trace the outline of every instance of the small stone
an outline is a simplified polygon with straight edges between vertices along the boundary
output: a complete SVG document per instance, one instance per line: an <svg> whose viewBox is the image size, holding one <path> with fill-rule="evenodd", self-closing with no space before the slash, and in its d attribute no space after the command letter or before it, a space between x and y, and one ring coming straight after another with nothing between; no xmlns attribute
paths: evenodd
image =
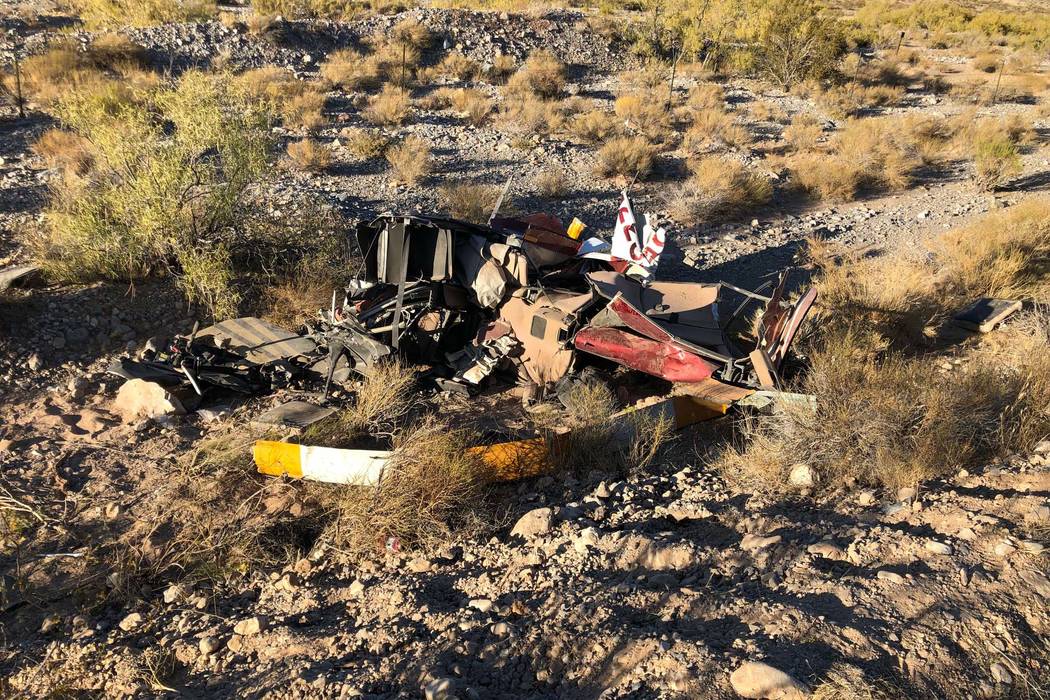
<svg viewBox="0 0 1050 700"><path fill-rule="evenodd" d="M29 357L26 364L29 370L34 371L34 372L40 370L43 366L43 361L37 353L32 353Z"/></svg>
<svg viewBox="0 0 1050 700"><path fill-rule="evenodd" d="M115 520L123 513L123 509L120 503L112 501L105 505L104 510L104 516L107 520L111 521Z"/></svg>
<svg viewBox="0 0 1050 700"><path fill-rule="evenodd" d="M468 607L475 609L483 613L489 612L493 606L493 602L491 599L483 598L469 600Z"/></svg>
<svg viewBox="0 0 1050 700"><path fill-rule="evenodd" d="M994 546L994 553L998 556L1004 558L1008 557L1016 551L1016 547L1007 541L1003 541Z"/></svg>
<svg viewBox="0 0 1050 700"><path fill-rule="evenodd" d="M366 588L365 584L359 579L355 579L351 584L349 588L349 592L351 596L356 598L360 597L364 592Z"/></svg>
<svg viewBox="0 0 1050 700"><path fill-rule="evenodd" d="M40 632L42 634L47 634L56 629L61 624L61 618L57 615L48 615L43 621L41 625Z"/></svg>
<svg viewBox="0 0 1050 700"><path fill-rule="evenodd" d="M300 580L298 575L293 572L289 572L281 576L275 584L275 588L279 590L290 591L296 590L300 585Z"/></svg>
<svg viewBox="0 0 1050 700"><path fill-rule="evenodd" d="M174 584L165 589L163 595L163 599L165 603L169 604L182 601L187 596L188 592L186 588L180 584Z"/></svg>
<svg viewBox="0 0 1050 700"><path fill-rule="evenodd" d="M884 570L879 570L877 573L877 579L897 584L903 584L906 580L903 576L895 572Z"/></svg>
<svg viewBox="0 0 1050 700"><path fill-rule="evenodd" d="M142 622L143 618L140 613L131 613L123 618L118 625L121 630L128 632L138 627Z"/></svg>
<svg viewBox="0 0 1050 700"><path fill-rule="evenodd" d="M870 490L864 490L859 493L857 499L858 503L863 506L868 506L874 504L877 499L874 491Z"/></svg>
<svg viewBox="0 0 1050 700"><path fill-rule="evenodd" d="M1042 440L1035 446L1034 451L1037 454L1050 454L1050 440Z"/></svg>
<svg viewBox="0 0 1050 700"><path fill-rule="evenodd" d="M455 696L455 684L453 679L442 677L436 678L426 684L424 688L425 700L452 700Z"/></svg>
<svg viewBox="0 0 1050 700"><path fill-rule="evenodd" d="M910 487L901 487L897 493L898 501L905 502L915 499L917 495L917 489Z"/></svg>
<svg viewBox="0 0 1050 700"><path fill-rule="evenodd" d="M992 677L999 683L1006 685L1010 685L1013 679L1012 675L1002 663L997 662L991 665L990 670Z"/></svg>
<svg viewBox="0 0 1050 700"><path fill-rule="evenodd" d="M606 499L610 497L611 493L609 488L605 481L602 481L595 490L594 494L596 498L602 499Z"/></svg>
<svg viewBox="0 0 1050 700"><path fill-rule="evenodd" d="M223 644L219 638L214 636L206 636L200 639L198 647L202 656L206 656L210 655L222 648Z"/></svg>
<svg viewBox="0 0 1050 700"><path fill-rule="evenodd" d="M242 620L235 624L234 631L237 635L246 636L254 635L260 633L268 628L268 617L261 615L257 615L252 617Z"/></svg>
<svg viewBox="0 0 1050 700"><path fill-rule="evenodd" d="M742 697L755 699L782 700L801 700L808 696L808 690L800 683L789 675L767 664L759 662L745 662L730 675L730 683L734 691Z"/></svg>
<svg viewBox="0 0 1050 700"><path fill-rule="evenodd" d="M812 467L804 463L800 463L793 466L789 475L789 481L790 485L800 488L810 488L814 486L818 480L817 474Z"/></svg>
<svg viewBox="0 0 1050 700"><path fill-rule="evenodd" d="M509 623L503 622L498 622L492 626L492 633L497 636L502 637L508 636L513 632L513 628Z"/></svg>
<svg viewBox="0 0 1050 700"><path fill-rule="evenodd" d="M537 508L523 515L516 523L511 531L511 535L521 537L527 541L544 535L551 531L553 516L553 512L551 508Z"/></svg>
<svg viewBox="0 0 1050 700"><path fill-rule="evenodd" d="M599 535L596 529L591 526L582 530L578 536L573 541L574 549L579 553L583 554L587 552L589 548L594 547L597 543L599 539Z"/></svg>
<svg viewBox="0 0 1050 700"><path fill-rule="evenodd" d="M745 534L740 543L740 547L746 551L759 551L782 541L781 535L767 536L763 536L751 534Z"/></svg>
<svg viewBox="0 0 1050 700"><path fill-rule="evenodd" d="M933 554L942 555L949 555L953 552L951 545L931 540L925 542L925 549Z"/></svg>
<svg viewBox="0 0 1050 700"><path fill-rule="evenodd" d="M409 561L407 565L410 572L417 573L423 573L431 571L433 564L428 559L421 557L416 557Z"/></svg>
<svg viewBox="0 0 1050 700"><path fill-rule="evenodd" d="M243 638L235 633L226 644L227 648L234 653L240 653L244 646Z"/></svg>
<svg viewBox="0 0 1050 700"><path fill-rule="evenodd" d="M1025 553L1033 555L1040 555L1045 549L1045 545L1035 541L1025 540L1020 543L1020 547Z"/></svg>
<svg viewBox="0 0 1050 700"><path fill-rule="evenodd" d="M162 416L179 415L185 414L185 408L180 400L159 384L141 379L131 379L123 384L113 402L112 407L115 412L121 415L125 422L131 423L140 418L154 418Z"/></svg>
<svg viewBox="0 0 1050 700"><path fill-rule="evenodd" d="M806 549L809 553L826 559L841 560L845 558L844 551L832 542L823 541L811 545Z"/></svg>

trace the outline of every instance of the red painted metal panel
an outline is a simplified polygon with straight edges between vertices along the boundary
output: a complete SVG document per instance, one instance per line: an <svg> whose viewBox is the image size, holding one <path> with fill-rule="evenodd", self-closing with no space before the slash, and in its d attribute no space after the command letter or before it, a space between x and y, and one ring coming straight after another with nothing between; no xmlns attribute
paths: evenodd
<svg viewBox="0 0 1050 700"><path fill-rule="evenodd" d="M616 328L588 328L580 329L573 340L577 349L618 363L630 368L674 382L698 382L711 376L716 367L699 357L669 342L662 342L638 336Z"/></svg>

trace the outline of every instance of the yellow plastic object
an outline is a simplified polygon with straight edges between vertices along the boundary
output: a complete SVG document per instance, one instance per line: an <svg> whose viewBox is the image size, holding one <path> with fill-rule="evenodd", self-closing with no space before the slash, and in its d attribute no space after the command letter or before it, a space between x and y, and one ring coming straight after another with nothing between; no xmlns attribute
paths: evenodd
<svg viewBox="0 0 1050 700"><path fill-rule="evenodd" d="M567 229L567 235L574 240L578 240L581 236L586 226L584 223L577 218L574 218Z"/></svg>
<svg viewBox="0 0 1050 700"><path fill-rule="evenodd" d="M303 474L300 456L300 445L292 443L273 441L257 441L254 446L253 453L258 472L273 476L287 475L294 478L302 478Z"/></svg>
<svg viewBox="0 0 1050 700"><path fill-rule="evenodd" d="M469 448L468 453L478 456L484 464L491 469L491 478L495 481L508 481L540 475L550 470L551 464L551 456L546 441L542 438L531 438L522 440L499 443Z"/></svg>

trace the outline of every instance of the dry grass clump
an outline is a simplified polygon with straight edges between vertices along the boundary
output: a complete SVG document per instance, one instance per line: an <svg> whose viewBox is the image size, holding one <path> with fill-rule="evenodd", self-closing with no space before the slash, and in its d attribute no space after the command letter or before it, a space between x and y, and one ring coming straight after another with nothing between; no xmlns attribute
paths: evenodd
<svg viewBox="0 0 1050 700"><path fill-rule="evenodd" d="M485 94L478 90L463 88L449 92L448 98L452 108L461 115L471 124L478 126L482 124L487 120L493 109L493 103Z"/></svg>
<svg viewBox="0 0 1050 700"><path fill-rule="evenodd" d="M480 67L476 62L459 52L449 52L437 66L437 74L444 77L464 82L474 79L480 73Z"/></svg>
<svg viewBox="0 0 1050 700"><path fill-rule="evenodd" d="M80 50L74 43L60 42L44 53L28 57L21 64L22 87L24 96L46 104L54 103L72 90L95 91L106 90L121 94L124 101L132 101L132 91L137 88L152 88L160 82L158 76L146 70L144 49L121 35L105 34L94 40L85 50ZM13 96L16 92L15 76L4 74L2 87Z"/></svg>
<svg viewBox="0 0 1050 700"><path fill-rule="evenodd" d="M567 107L563 102L543 100L531 95L510 97L505 101L499 119L501 128L511 131L528 134L547 135L558 132L565 128L569 118Z"/></svg>
<svg viewBox="0 0 1050 700"><path fill-rule="evenodd" d="M454 218L480 224L488 221L489 216L499 197L501 190L500 186L478 183L461 182L448 184L441 187L439 191L439 200L443 208Z"/></svg>
<svg viewBox="0 0 1050 700"><path fill-rule="evenodd" d="M385 156L393 171L396 180L409 186L417 184L431 171L432 165L431 150L428 142L423 138L416 136L409 136L396 145L387 148Z"/></svg>
<svg viewBox="0 0 1050 700"><path fill-rule="evenodd" d="M576 115L570 126L571 132L578 138L586 143L600 143L619 133L622 123L612 114L600 109L594 109Z"/></svg>
<svg viewBox="0 0 1050 700"><path fill-rule="evenodd" d="M699 83L690 89L686 103L687 107L697 112L700 112L711 109L724 109L725 103L724 91L722 87L714 83Z"/></svg>
<svg viewBox="0 0 1050 700"><path fill-rule="evenodd" d="M971 66L978 71L989 73L994 73L999 70L1002 60L1000 56L996 53L984 52L975 56L971 62Z"/></svg>
<svg viewBox="0 0 1050 700"><path fill-rule="evenodd" d="M513 57L505 54L496 54L493 58L492 63L486 72L486 76L489 81L500 83L505 83L509 78L517 69L517 63Z"/></svg>
<svg viewBox="0 0 1050 700"><path fill-rule="evenodd" d="M48 168L57 169L76 176L84 175L90 170L93 160L90 141L72 132L60 129L49 129L43 133L31 148L34 153L43 159Z"/></svg>
<svg viewBox="0 0 1050 700"><path fill-rule="evenodd" d="M381 483L375 488L347 488L336 505L335 517L325 534L337 546L356 555L381 550L388 541L395 541L399 548L429 550L447 543L454 536L478 530L483 526L485 516L486 470L480 459L467 450L468 436L465 431L452 429L432 419L397 438L394 453L384 469Z"/></svg>
<svg viewBox="0 0 1050 700"><path fill-rule="evenodd" d="M333 158L331 147L311 139L305 139L300 141L290 142L285 149L292 165L299 170L310 172L321 172L327 169L331 165Z"/></svg>
<svg viewBox="0 0 1050 700"><path fill-rule="evenodd" d="M683 140L683 147L689 152L700 152L728 148L738 148L751 143L751 134L745 126L737 123L733 116L719 109L709 109L696 113L692 124L685 134Z"/></svg>
<svg viewBox="0 0 1050 700"><path fill-rule="evenodd" d="M381 81L381 70L376 60L352 49L344 49L331 53L320 66L319 71L320 77L332 85L352 90L368 90L378 87Z"/></svg>
<svg viewBox="0 0 1050 700"><path fill-rule="evenodd" d="M341 134L347 150L356 157L365 160L376 158L384 154L391 141L382 132L359 128L345 129Z"/></svg>
<svg viewBox="0 0 1050 700"><path fill-rule="evenodd" d="M979 188L985 190L993 190L1004 185L1022 171L1022 165L1017 141L1005 130L990 125L977 129L972 142L974 151L974 179Z"/></svg>
<svg viewBox="0 0 1050 700"><path fill-rule="evenodd" d="M629 131L643 135L652 142L658 142L664 140L667 136L671 126L670 116L666 110L664 104L657 100L653 100L651 95L639 94L627 94L617 98L614 105L615 114Z"/></svg>
<svg viewBox="0 0 1050 700"><path fill-rule="evenodd" d="M372 97L364 113L365 119L374 124L392 126L403 124L408 118L411 108L411 100L407 93L392 85L386 85L381 92Z"/></svg>
<svg viewBox="0 0 1050 700"><path fill-rule="evenodd" d="M177 22L204 21L216 17L216 3L211 0L73 0L69 3L75 10L77 15L91 27L103 27L144 26Z"/></svg>
<svg viewBox="0 0 1050 700"><path fill-rule="evenodd" d="M906 696L905 691L883 680L868 680L860 669L854 666L843 664L835 664L830 668L825 676L813 690L812 700L891 700Z"/></svg>
<svg viewBox="0 0 1050 700"><path fill-rule="evenodd" d="M638 136L617 137L610 140L599 150L596 171L600 176L608 177L615 176L628 178L643 177L651 171L654 164L655 152L653 147L646 138Z"/></svg>
<svg viewBox="0 0 1050 700"><path fill-rule="evenodd" d="M338 447L352 447L363 437L395 434L403 429L418 405L419 399L415 386L416 374L413 368L396 361L378 363L368 369L368 375L355 386L353 404L335 415L310 427L303 436L304 443ZM327 292L330 301L331 288Z"/></svg>
<svg viewBox="0 0 1050 700"><path fill-rule="evenodd" d="M881 107L897 104L902 98L904 93L902 87L885 85L876 85L862 86L854 83L848 85L834 86L826 90L819 91L816 96L817 103L831 115L842 118L853 116Z"/></svg>
<svg viewBox="0 0 1050 700"><path fill-rule="evenodd" d="M800 113L793 118L790 124L783 130L782 137L789 147L796 152L812 150L816 147L823 135L823 126L817 118L807 113Z"/></svg>
<svg viewBox="0 0 1050 700"><path fill-rule="evenodd" d="M1038 368L1024 361L1004 373L1002 363L972 361L945 377L930 374L929 360L873 351L863 338L850 331L826 338L808 354L812 366L797 390L816 396L816 409L782 406L772 417L754 422L743 431L750 441L747 447L726 450L718 464L728 475L779 490L785 489L791 469L802 459L817 473L821 481L835 485L850 477L860 483L900 487L975 464L1006 450L1029 444L1033 428L1028 415L1042 412L1041 429L1050 428L1043 402L1050 402L1050 388L1046 361L1038 357Z"/></svg>
<svg viewBox="0 0 1050 700"><path fill-rule="evenodd" d="M234 84L236 91L261 102L272 112L279 115L284 125L289 128L310 130L315 129L324 123L323 109L326 99L324 94L313 85L297 79L285 69L273 65L247 71L235 77Z"/></svg>
<svg viewBox="0 0 1050 700"><path fill-rule="evenodd" d="M864 192L902 189L910 183L914 173L923 163L916 146L897 127L897 121L886 119L864 119L850 121L842 131L833 137L827 153L804 153L793 156L788 161L794 183L808 193L833 201L849 201Z"/></svg>
<svg viewBox="0 0 1050 700"><path fill-rule="evenodd" d="M141 69L146 67L146 50L140 45L135 43L124 35L112 33L105 33L92 40L86 49L87 59L98 69L113 69L124 68Z"/></svg>
<svg viewBox="0 0 1050 700"><path fill-rule="evenodd" d="M752 171L739 161L728 157L710 156L691 164L693 174L671 197L668 205L674 219L691 227L705 221L710 221L712 217L739 214L752 207L768 202L772 195L772 186L768 179Z"/></svg>
<svg viewBox="0 0 1050 700"><path fill-rule="evenodd" d="M266 288L264 293L266 309L265 318L278 326L289 329L295 329L317 317L319 309L325 308L330 304L333 290L339 286L335 281L325 276L319 276L316 270L303 269L301 274L294 275L271 286Z"/></svg>
<svg viewBox="0 0 1050 700"><path fill-rule="evenodd" d="M507 86L507 95L532 95L545 100L557 98L563 91L565 80L565 66L552 54L546 51L534 51L509 80Z"/></svg>
<svg viewBox="0 0 1050 700"><path fill-rule="evenodd" d="M535 176L533 181L534 187L538 194L543 197L549 199L554 199L563 197L568 191L569 187L569 182L566 174L563 170L556 168L549 168L542 171Z"/></svg>

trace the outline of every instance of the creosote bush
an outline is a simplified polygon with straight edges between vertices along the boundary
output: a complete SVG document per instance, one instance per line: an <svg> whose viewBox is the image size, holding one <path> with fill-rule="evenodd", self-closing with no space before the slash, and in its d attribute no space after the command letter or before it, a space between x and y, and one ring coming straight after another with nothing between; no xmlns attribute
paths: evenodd
<svg viewBox="0 0 1050 700"><path fill-rule="evenodd" d="M389 145L390 140L380 132L361 128L352 128L342 131L341 136L347 149L356 157L366 161L383 155Z"/></svg>
<svg viewBox="0 0 1050 700"><path fill-rule="evenodd" d="M271 144L268 115L231 91L225 79L190 70L173 87L138 96L141 102L115 101L112 92L71 92L60 102L57 112L64 124L91 143L94 164L81 187L55 190L46 213L47 228L35 251L46 271L57 280L134 279L159 268L176 274L187 297L220 317L235 312L238 296L231 284L228 249L219 240L239 225L249 187L265 177Z"/></svg>

